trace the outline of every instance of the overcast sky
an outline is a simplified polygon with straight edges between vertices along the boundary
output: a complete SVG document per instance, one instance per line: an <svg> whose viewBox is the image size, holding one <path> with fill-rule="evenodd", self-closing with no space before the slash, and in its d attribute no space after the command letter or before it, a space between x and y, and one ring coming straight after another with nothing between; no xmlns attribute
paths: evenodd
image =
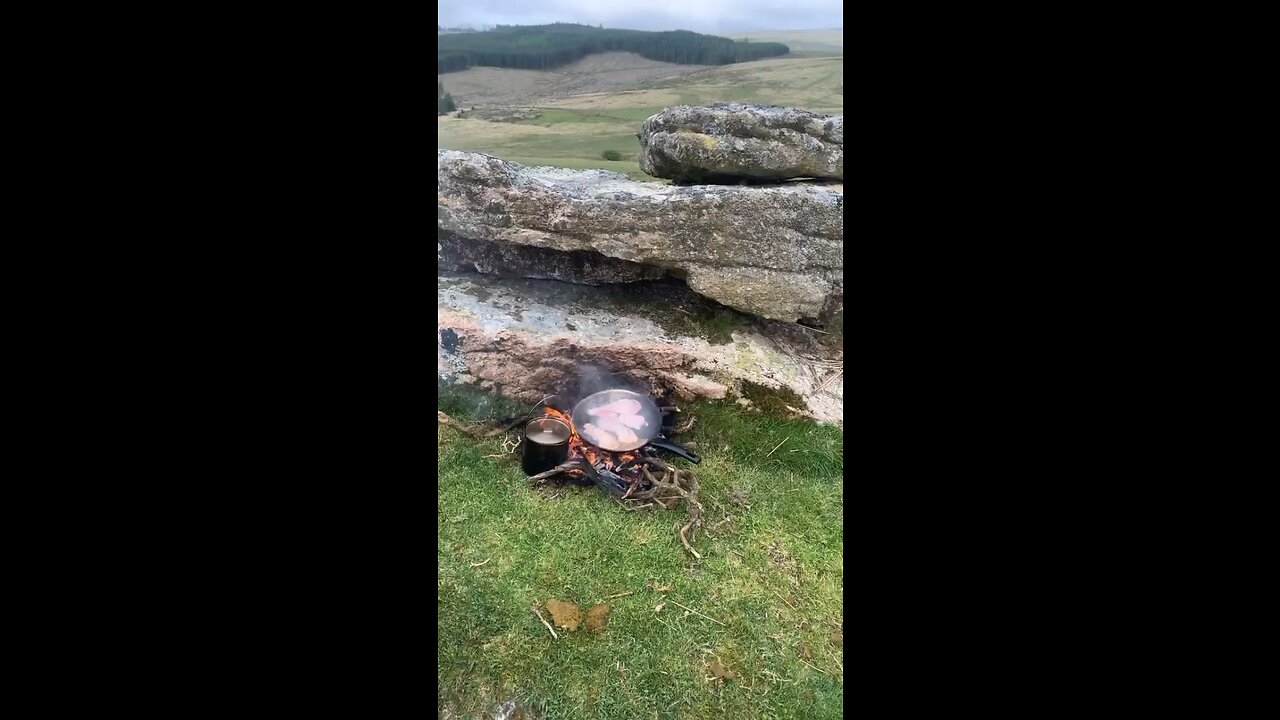
<svg viewBox="0 0 1280 720"><path fill-rule="evenodd" d="M441 0L438 7L438 23L446 28L503 24L508 25L526 25L556 22L574 22L608 27L647 30L688 30L711 33L747 30L841 28L843 24L842 0L643 0L637 1L609 0Z"/></svg>

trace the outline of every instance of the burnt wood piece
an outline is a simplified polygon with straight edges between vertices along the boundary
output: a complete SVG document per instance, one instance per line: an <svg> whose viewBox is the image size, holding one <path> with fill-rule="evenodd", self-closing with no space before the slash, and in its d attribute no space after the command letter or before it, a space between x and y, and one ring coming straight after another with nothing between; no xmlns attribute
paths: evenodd
<svg viewBox="0 0 1280 720"><path fill-rule="evenodd" d="M615 473L603 468L595 468L596 474L596 485L611 496L620 498L627 493L631 482Z"/></svg>

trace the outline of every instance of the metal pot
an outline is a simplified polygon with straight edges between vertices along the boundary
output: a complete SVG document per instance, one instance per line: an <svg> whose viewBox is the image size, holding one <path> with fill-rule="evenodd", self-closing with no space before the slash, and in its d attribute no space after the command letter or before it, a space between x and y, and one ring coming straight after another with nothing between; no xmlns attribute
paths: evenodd
<svg viewBox="0 0 1280 720"><path fill-rule="evenodd" d="M542 417L529 421L525 426L521 457L521 467L528 477L550 470L568 459L568 445L571 432L568 424L555 418Z"/></svg>

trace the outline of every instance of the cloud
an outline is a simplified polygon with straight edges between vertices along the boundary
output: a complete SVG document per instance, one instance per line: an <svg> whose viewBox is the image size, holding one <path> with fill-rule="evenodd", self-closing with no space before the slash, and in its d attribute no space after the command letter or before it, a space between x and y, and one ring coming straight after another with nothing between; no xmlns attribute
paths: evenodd
<svg viewBox="0 0 1280 720"><path fill-rule="evenodd" d="M843 26L843 6L841 0L649 0L641 4L616 0L444 0L439 4L438 23L446 27L475 27L500 24L518 25L570 22L645 30L671 30L680 29L712 33L750 30L838 28Z"/></svg>

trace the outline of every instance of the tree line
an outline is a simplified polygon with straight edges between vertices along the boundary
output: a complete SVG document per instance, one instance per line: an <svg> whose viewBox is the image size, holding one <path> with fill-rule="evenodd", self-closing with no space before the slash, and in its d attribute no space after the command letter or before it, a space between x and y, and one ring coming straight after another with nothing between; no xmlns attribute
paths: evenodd
<svg viewBox="0 0 1280 720"><path fill-rule="evenodd" d="M490 31L438 36L438 74L460 71L473 66L487 66L522 69L548 69L571 63L590 54L617 51L632 52L652 60L683 64L721 65L786 55L790 49L782 43L750 43L686 31L654 32L612 29L583 25L559 23L539 26L498 26Z"/></svg>
<svg viewBox="0 0 1280 720"><path fill-rule="evenodd" d="M456 106L450 94L445 91L441 82L438 80L438 116L456 110Z"/></svg>

